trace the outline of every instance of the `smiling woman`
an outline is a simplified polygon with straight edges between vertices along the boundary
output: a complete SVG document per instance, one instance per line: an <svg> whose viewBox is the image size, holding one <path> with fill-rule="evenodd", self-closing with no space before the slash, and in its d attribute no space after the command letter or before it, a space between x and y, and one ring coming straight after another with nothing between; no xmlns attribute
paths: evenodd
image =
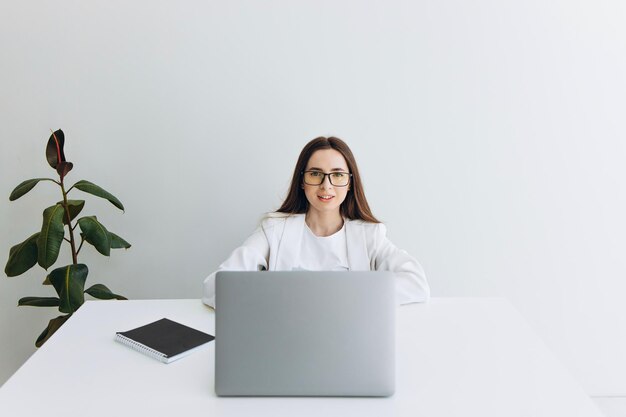
<svg viewBox="0 0 626 417"><path fill-rule="evenodd" d="M302 150L295 167L287 197L279 209L265 217L255 232L221 264L217 270L205 279L203 300L207 305L215 306L215 274L221 270L283 270L356 271L373 270L394 272L398 302L403 303L428 301L430 290L421 265L405 251L398 248L387 239L385 226L374 217L367 202L355 158L347 144L337 137L319 137L309 142Z"/></svg>

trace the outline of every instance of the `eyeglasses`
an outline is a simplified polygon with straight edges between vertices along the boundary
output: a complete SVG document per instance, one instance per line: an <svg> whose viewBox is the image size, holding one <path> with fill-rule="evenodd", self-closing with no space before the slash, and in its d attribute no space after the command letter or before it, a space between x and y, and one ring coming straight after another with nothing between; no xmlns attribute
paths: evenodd
<svg viewBox="0 0 626 417"><path fill-rule="evenodd" d="M308 185L315 185L313 186L321 185L325 180L328 175L331 185L341 187L348 185L352 176L352 174L345 172L340 172L324 173L320 171L303 171L304 183Z"/></svg>

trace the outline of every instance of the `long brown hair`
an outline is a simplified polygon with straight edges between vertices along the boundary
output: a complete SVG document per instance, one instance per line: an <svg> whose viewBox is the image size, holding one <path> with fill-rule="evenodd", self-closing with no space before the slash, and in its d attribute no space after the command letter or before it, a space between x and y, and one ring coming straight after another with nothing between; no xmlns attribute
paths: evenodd
<svg viewBox="0 0 626 417"><path fill-rule="evenodd" d="M342 154L347 163L349 172L352 174L350 188L345 198L340 207L340 214L344 217L353 220L358 219L374 223L381 223L373 215L367 202L356 162L351 150L345 142L336 137L318 137L307 143L301 152L297 161L293 174L287 197L280 208L275 212L291 214L306 213L309 207L309 203L301 186L302 182L302 174L312 154L318 150L329 149L334 149Z"/></svg>

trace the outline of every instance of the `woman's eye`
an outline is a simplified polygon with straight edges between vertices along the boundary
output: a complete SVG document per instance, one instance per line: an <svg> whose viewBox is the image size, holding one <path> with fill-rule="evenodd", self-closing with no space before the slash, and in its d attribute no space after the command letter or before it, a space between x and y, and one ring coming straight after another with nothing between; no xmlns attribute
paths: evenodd
<svg viewBox="0 0 626 417"><path fill-rule="evenodd" d="M346 174L344 173L334 173L332 174L333 178L338 179L343 179Z"/></svg>
<svg viewBox="0 0 626 417"><path fill-rule="evenodd" d="M314 177L318 177L323 174L320 172L312 171L314 172L310 172L310 175Z"/></svg>

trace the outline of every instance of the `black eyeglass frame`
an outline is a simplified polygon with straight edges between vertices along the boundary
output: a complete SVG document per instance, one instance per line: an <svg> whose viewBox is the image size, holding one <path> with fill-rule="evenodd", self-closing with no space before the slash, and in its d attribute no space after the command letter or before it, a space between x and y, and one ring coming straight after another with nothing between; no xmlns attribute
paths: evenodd
<svg viewBox="0 0 626 417"><path fill-rule="evenodd" d="M352 176L353 176L350 172L337 171L329 173L325 173L321 171L315 170L308 170L306 171L302 171L301 174L303 178L303 182L308 185L314 186L318 186L324 183L327 176L328 176L331 185L338 187L344 187L350 185ZM309 172L313 172L318 173L323 175L322 181L318 184L311 184L306 182L304 174L305 174ZM347 183L343 185L337 185L333 183L331 175L333 174L346 174L350 177Z"/></svg>

